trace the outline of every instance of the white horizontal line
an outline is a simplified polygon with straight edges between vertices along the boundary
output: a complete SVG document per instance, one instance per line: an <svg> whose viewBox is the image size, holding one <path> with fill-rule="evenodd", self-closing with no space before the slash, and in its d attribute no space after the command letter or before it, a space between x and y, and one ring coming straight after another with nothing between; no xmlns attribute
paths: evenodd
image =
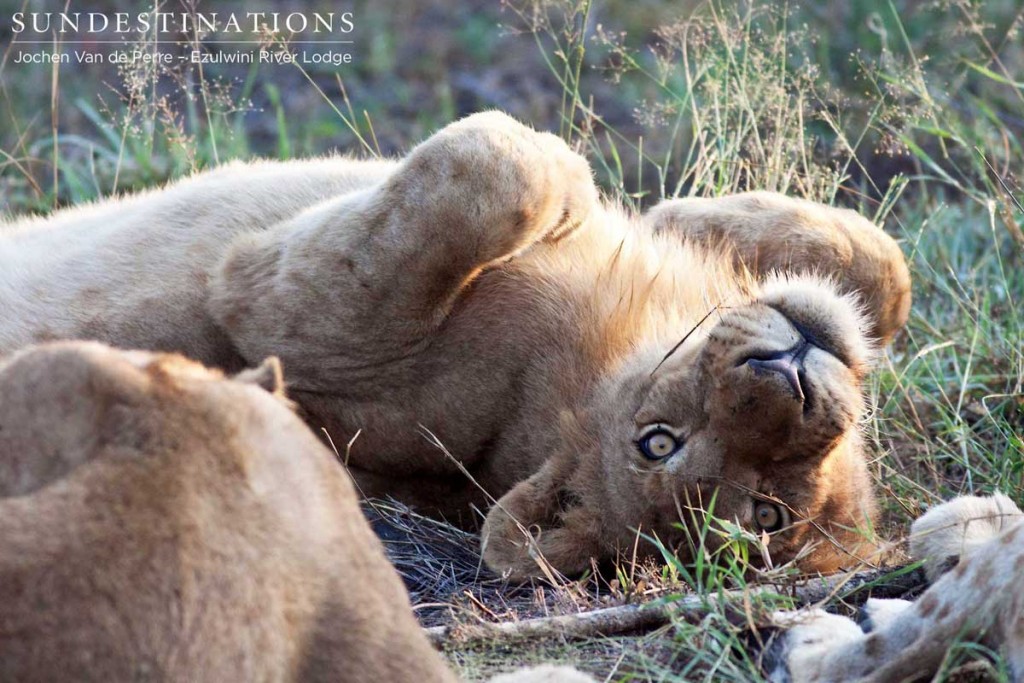
<svg viewBox="0 0 1024 683"><path fill-rule="evenodd" d="M129 46L133 43L122 41L93 41L89 40L67 41L34 41L16 40L9 43L13 46L21 44L37 44L58 45L81 44L115 44ZM266 44L273 47L273 43L266 43L262 41L237 41L204 39L197 42L201 45L213 43L222 44L251 44L255 45ZM354 41L348 40L344 41L290 41L285 45L296 44L354 44ZM148 45L173 44L195 45L197 41L155 41Z"/></svg>

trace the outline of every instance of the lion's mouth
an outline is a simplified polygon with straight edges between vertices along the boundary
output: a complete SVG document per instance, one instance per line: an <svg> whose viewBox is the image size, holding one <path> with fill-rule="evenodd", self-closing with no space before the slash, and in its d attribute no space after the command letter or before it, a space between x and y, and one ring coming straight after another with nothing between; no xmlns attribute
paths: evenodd
<svg viewBox="0 0 1024 683"><path fill-rule="evenodd" d="M733 367L744 368L767 390L783 398L788 396L801 406L805 418L822 406L816 400L822 378L811 374L819 371L827 373L829 366L822 363L820 354L811 354L812 350L822 352L836 359L844 366L851 368L849 352L833 328L828 317L820 312L802 315L785 304L768 303L764 305L780 315L791 328L782 334L777 333L770 335L760 344L752 344L736 355ZM781 344L792 344L789 348L780 349Z"/></svg>

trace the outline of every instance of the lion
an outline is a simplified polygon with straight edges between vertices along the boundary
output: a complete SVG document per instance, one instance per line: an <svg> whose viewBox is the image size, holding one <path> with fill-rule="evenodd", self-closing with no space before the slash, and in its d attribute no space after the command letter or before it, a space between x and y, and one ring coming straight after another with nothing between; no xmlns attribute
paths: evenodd
<svg viewBox="0 0 1024 683"><path fill-rule="evenodd" d="M964 496L934 507L912 524L910 540L911 555L922 562L932 586L915 601L869 599L864 609L865 621L860 625L847 618L817 609L776 615L776 621L788 629L776 645L770 678L777 683L836 683L844 681L897 681L928 678L938 672L956 642L975 642L1005 653L1011 680L1024 681L1024 596L1019 587L1024 571L1024 513L1006 496L998 494L988 497Z"/></svg>
<svg viewBox="0 0 1024 683"><path fill-rule="evenodd" d="M863 416L862 384L876 352L904 326L910 306L910 277L899 245L857 213L761 191L723 198L664 201L639 217L600 197L587 162L555 136L533 130L500 113L486 111L446 126L398 161L322 160L226 166L146 193L13 222L0 233L0 352L51 339L91 338L118 346L177 352L233 373L272 355L282 358L291 396L308 424L338 447L364 496L388 495L481 532L486 564L513 578L577 573L628 548L633 555L658 555L658 543L685 558L710 511L768 540L771 563L797 562L806 571L827 571L869 559L876 548L870 534L876 507L858 424Z"/></svg>
<svg viewBox="0 0 1024 683"><path fill-rule="evenodd" d="M274 358L231 379L177 355L115 350L93 342L60 342L24 349L0 363L0 657L0 678L7 680L158 680L447 681L456 680L414 619L404 586L360 512L355 489L340 463L294 413L283 394L280 367ZM501 681L581 683L592 679L569 669L548 666L511 674Z"/></svg>

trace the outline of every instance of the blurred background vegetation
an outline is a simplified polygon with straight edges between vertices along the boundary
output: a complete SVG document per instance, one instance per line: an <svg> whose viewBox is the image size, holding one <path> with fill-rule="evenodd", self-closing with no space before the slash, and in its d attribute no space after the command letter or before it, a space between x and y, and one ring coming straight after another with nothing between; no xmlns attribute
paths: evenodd
<svg viewBox="0 0 1024 683"><path fill-rule="evenodd" d="M907 330L884 357L869 389L870 418L863 425L875 448L874 476L886 502L885 531L897 538L923 507L958 493L1004 490L1019 502L1024 496L1024 191L1021 187L1024 128L1024 9L1020 0L889 0L774 2L767 0L402 0L186 2L202 11L353 11L355 19L351 66L189 65L170 68L11 64L20 48L7 19L13 11L62 9L42 0L0 0L0 213L48 212L62 205L152 185L233 159L259 156L289 158L332 152L396 155L462 114L499 108L541 129L558 131L588 156L608 196L641 210L666 196L716 195L748 189L768 189L857 208L897 237L913 270L915 303ZM666 655L639 660L635 641L621 650L639 679L748 680L759 675L728 618L720 613L716 631L678 623ZM152 2L71 1L71 11L143 11ZM994 653L966 648L949 659L951 668L965 656L978 657L996 678L1006 671ZM455 657L470 676L480 660ZM179 0L166 0L163 11L183 11ZM277 39L272 49L292 49Z"/></svg>
<svg viewBox="0 0 1024 683"><path fill-rule="evenodd" d="M934 175L962 193L993 171L1013 184L1024 124L1024 99L1020 87L1024 50L1018 0L920 0L786 3L678 0L429 0L414 3L397 0L207 2L164 0L161 11L353 11L353 66L189 65L167 68L72 64L62 66L9 64L18 50L8 18L13 11L58 11L64 3L40 0L0 0L0 147L8 156L0 172L0 210L39 209L113 190L150 184L231 158L305 156L334 150L398 154L450 120L480 109L497 107L541 128L559 130L598 152L598 169L608 186L634 198L692 192L714 168L716 191L757 185L831 199L838 186L879 199L897 175ZM153 2L71 2L70 11L146 11Z"/></svg>

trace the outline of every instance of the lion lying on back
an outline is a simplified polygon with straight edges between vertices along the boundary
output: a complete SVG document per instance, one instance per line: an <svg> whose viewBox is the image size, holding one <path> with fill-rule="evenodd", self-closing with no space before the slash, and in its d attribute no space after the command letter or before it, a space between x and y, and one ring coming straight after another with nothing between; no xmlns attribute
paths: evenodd
<svg viewBox="0 0 1024 683"><path fill-rule="evenodd" d="M705 509L771 536L769 551L776 564L798 557L807 570L828 571L869 556L874 547L864 533L876 510L858 425L862 412L861 385L875 347L890 340L907 318L909 276L900 250L883 232L856 214L760 192L721 199L665 201L639 220L599 201L588 165L553 136L535 133L499 113L472 116L437 133L400 162L359 162L341 159L226 167L147 193L15 223L0 232L0 354L43 339L93 338L119 346L175 351L233 372L274 354L282 358L291 394L308 424L348 447L345 460L366 495L388 494L473 526L472 509L491 509L483 525L486 562L517 577L538 574L540 557L562 572L577 572L634 544L638 529L686 555L687 535L678 522L700 527Z"/></svg>
<svg viewBox="0 0 1024 683"><path fill-rule="evenodd" d="M404 588L360 512L354 488L336 459L290 410L281 393L280 369L275 360L230 380L178 356L113 350L95 343L60 343L29 349L0 363L0 644L0 680L337 681L455 681L414 620ZM564 669L545 667L504 678L507 683L579 683L589 678Z"/></svg>

